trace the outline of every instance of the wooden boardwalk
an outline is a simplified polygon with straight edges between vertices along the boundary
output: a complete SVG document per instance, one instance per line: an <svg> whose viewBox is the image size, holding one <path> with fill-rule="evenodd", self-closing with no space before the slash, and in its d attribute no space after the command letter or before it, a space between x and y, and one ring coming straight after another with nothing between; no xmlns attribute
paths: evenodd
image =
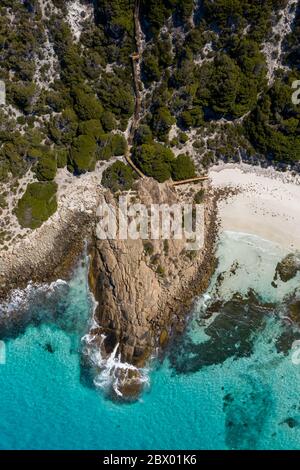
<svg viewBox="0 0 300 470"><path fill-rule="evenodd" d="M138 175L139 177L144 178L146 177L140 169L135 165L130 156L130 148L128 148L125 154L125 158L127 162Z"/></svg>
<svg viewBox="0 0 300 470"><path fill-rule="evenodd" d="M187 184L195 182L204 181L208 180L208 176L196 176L198 177L190 178L185 180L175 181L172 182L172 186L177 186L185 184Z"/></svg>

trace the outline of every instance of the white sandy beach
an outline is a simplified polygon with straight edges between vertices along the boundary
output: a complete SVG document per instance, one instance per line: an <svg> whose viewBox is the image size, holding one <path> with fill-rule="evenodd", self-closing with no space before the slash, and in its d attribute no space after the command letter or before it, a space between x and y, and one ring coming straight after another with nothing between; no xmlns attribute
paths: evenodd
<svg viewBox="0 0 300 470"><path fill-rule="evenodd" d="M272 169L262 169L243 164L239 165L221 165L212 167L209 173L213 188L220 188L231 187L238 190L237 194L219 202L219 214L222 230L242 232L256 235L279 244L291 251L300 250L300 178L289 173L279 173Z"/></svg>

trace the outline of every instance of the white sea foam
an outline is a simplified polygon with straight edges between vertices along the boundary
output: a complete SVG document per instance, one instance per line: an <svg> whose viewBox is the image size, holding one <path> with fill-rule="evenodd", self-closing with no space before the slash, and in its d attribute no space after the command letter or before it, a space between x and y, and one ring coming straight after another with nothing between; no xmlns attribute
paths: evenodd
<svg viewBox="0 0 300 470"><path fill-rule="evenodd" d="M94 312L92 318L90 332L81 338L84 346L83 352L89 359L91 363L96 369L96 374L94 380L95 386L106 392L114 391L118 397L123 397L122 393L120 389L126 382L128 378L128 374L132 371L137 373L138 381L144 385L149 385L149 368L139 368L121 360L121 353L119 352L119 343L116 344L112 353L107 356L103 354L104 348L104 342L106 338L105 334L94 333L94 330L100 327L95 317L95 312L98 304L92 295L94 306Z"/></svg>
<svg viewBox="0 0 300 470"><path fill-rule="evenodd" d="M66 286L67 282L63 280L59 279L49 284L40 284L29 282L26 288L22 289L17 289L13 290L8 299L0 304L0 315L3 314L7 315L11 314L16 311L23 310L29 307L32 302L35 298L39 298L40 294L52 294L56 292L61 286Z"/></svg>

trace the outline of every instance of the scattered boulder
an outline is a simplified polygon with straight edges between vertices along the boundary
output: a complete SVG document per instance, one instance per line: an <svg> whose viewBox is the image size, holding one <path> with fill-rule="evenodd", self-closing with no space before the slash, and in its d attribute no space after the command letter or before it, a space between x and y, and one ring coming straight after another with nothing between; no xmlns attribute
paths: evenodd
<svg viewBox="0 0 300 470"><path fill-rule="evenodd" d="M300 269L300 252L296 252L298 253L293 253L289 254L281 261L277 264L274 280L275 282L278 278L279 277L283 282L287 282L295 277Z"/></svg>

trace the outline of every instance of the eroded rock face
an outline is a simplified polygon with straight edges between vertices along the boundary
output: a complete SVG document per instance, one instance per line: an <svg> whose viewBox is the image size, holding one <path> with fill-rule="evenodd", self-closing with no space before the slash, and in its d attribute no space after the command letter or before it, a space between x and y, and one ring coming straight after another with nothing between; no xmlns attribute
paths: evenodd
<svg viewBox="0 0 300 470"><path fill-rule="evenodd" d="M287 255L282 261L278 263L277 268L276 266L275 280L279 277L283 282L287 282L295 277L300 269L300 253L296 252L298 253L292 253Z"/></svg>
<svg viewBox="0 0 300 470"><path fill-rule="evenodd" d="M182 321L190 306L194 295L207 287L213 267L214 227L215 220L211 200L207 198L202 227L209 234L204 247L198 251L186 251L186 239L176 240L172 239L168 240L103 240L96 239L91 251L90 285L98 303L95 314L95 319L99 326L96 335L105 334L105 339L102 344L105 354L110 355L118 342L121 360L139 367L143 366L155 348L166 344L172 327ZM182 197L179 192L166 183L160 184L149 177L138 182L133 202L140 202L146 205L162 203L169 204L179 203ZM104 196L106 202L115 205L117 201L111 193L107 192ZM196 186L190 193L191 201L196 190ZM187 202L187 194L183 200Z"/></svg>

